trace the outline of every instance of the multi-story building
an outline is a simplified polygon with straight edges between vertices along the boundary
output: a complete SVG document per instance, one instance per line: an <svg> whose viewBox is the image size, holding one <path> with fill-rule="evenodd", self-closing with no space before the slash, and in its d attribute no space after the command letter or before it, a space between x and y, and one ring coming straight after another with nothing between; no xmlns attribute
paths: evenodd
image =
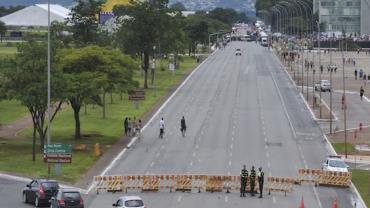
<svg viewBox="0 0 370 208"><path fill-rule="evenodd" d="M333 32L340 31L340 32L344 31L348 34L354 34L359 35L366 34L370 34L370 0L314 0L314 11L319 13L320 22L324 24L326 32Z"/></svg>

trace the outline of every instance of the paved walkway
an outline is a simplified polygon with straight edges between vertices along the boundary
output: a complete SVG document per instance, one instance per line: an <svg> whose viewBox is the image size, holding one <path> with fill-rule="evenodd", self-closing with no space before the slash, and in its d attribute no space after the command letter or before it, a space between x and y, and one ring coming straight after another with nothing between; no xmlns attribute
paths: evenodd
<svg viewBox="0 0 370 208"><path fill-rule="evenodd" d="M32 119L30 115L28 115L18 120L13 123L8 125L4 125L0 126L0 138L9 139L18 139L23 138L17 134L19 133L19 132L31 126L32 126Z"/></svg>

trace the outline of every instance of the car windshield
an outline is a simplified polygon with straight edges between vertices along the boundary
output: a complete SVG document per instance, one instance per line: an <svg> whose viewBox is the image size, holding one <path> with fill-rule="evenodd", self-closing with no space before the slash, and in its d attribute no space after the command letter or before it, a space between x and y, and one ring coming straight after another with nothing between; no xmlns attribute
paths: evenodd
<svg viewBox="0 0 370 208"><path fill-rule="evenodd" d="M343 161L337 160L330 160L329 162L329 166L332 167L342 168L346 168L347 166Z"/></svg>
<svg viewBox="0 0 370 208"><path fill-rule="evenodd" d="M242 49L236 49L236 51L240 51Z"/></svg>
<svg viewBox="0 0 370 208"><path fill-rule="evenodd" d="M64 192L63 194L63 198L74 199L80 199L80 193L78 192Z"/></svg>
<svg viewBox="0 0 370 208"><path fill-rule="evenodd" d="M48 188L58 188L58 183L54 182L43 182L42 185L43 187Z"/></svg>
<svg viewBox="0 0 370 208"><path fill-rule="evenodd" d="M128 207L140 207L144 206L143 201L141 200L129 200L125 202L125 206Z"/></svg>

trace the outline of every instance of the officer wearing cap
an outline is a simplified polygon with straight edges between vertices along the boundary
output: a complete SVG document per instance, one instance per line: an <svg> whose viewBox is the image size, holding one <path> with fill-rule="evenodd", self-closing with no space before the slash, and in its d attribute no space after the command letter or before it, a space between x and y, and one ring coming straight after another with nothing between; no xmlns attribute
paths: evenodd
<svg viewBox="0 0 370 208"><path fill-rule="evenodd" d="M243 169L241 171L240 175L241 181L240 196L241 197L245 197L246 187L246 185L248 177L248 171L246 169L246 165L243 165Z"/></svg>
<svg viewBox="0 0 370 208"><path fill-rule="evenodd" d="M255 192L255 186L256 172L254 167L253 165L251 170L250 177L250 190L251 196L254 196Z"/></svg>
<svg viewBox="0 0 370 208"><path fill-rule="evenodd" d="M263 187L264 181L264 172L262 171L262 167L260 167L257 174L257 178L259 186L259 190L260 194L259 198L262 198Z"/></svg>

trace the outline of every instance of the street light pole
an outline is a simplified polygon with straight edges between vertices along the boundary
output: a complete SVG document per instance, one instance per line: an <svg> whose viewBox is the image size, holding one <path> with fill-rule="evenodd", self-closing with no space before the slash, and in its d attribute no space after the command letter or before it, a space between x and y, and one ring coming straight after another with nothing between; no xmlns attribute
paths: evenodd
<svg viewBox="0 0 370 208"><path fill-rule="evenodd" d="M319 61L319 66L320 70L319 75L320 87L321 89L321 78L322 72L321 67L322 69L321 62L321 45L320 28L320 20L317 22L318 26L318 36L317 34L318 40L318 45ZM320 88L319 93L320 100L319 103L320 107L319 105L320 110L319 111L319 116L321 120L322 116L322 102L321 104L322 100L322 91Z"/></svg>
<svg viewBox="0 0 370 208"><path fill-rule="evenodd" d="M50 55L51 51L50 32L50 0L48 0L48 38L47 57L47 101L47 108L48 118L47 137L47 144L49 145L51 142L51 85L50 87L51 83L51 59ZM50 176L50 163L48 163L48 176Z"/></svg>
<svg viewBox="0 0 370 208"><path fill-rule="evenodd" d="M345 158L347 158L347 129L346 112L347 107L346 100L346 94L345 79L345 75L344 68L345 70L344 63L344 51L343 53L344 47L344 41L346 41L346 37L345 32L344 35L345 39L343 40L342 41L342 48L341 52L342 58L342 66L343 84L343 104L344 122L344 128L345 146Z"/></svg>

